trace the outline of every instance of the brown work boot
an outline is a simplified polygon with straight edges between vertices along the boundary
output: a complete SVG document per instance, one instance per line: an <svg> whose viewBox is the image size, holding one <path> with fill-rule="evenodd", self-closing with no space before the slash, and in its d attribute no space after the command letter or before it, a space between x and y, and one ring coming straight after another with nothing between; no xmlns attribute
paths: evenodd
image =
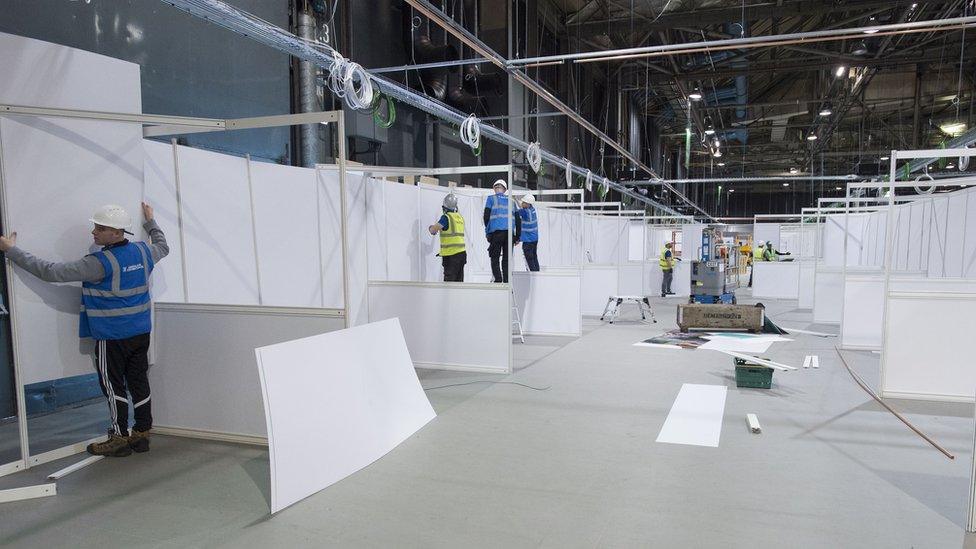
<svg viewBox="0 0 976 549"><path fill-rule="evenodd" d="M87 448L88 453L94 455L98 455L116 457L124 457L129 455L133 452L129 445L129 437L110 431L108 440L103 442L89 444Z"/></svg>
<svg viewBox="0 0 976 549"><path fill-rule="evenodd" d="M129 443L129 447L134 451L139 453L148 452L150 448L149 446L150 432L149 430L143 431L137 431L133 429L130 436L128 437Z"/></svg>

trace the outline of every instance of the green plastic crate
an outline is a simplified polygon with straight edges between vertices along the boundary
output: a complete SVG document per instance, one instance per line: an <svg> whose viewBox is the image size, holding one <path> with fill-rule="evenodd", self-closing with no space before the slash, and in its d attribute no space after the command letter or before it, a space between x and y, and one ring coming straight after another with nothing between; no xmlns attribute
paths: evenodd
<svg viewBox="0 0 976 549"><path fill-rule="evenodd" d="M772 379L774 369L763 365L752 363L743 359L738 358L734 358L736 385L738 387L766 389L771 389Z"/></svg>

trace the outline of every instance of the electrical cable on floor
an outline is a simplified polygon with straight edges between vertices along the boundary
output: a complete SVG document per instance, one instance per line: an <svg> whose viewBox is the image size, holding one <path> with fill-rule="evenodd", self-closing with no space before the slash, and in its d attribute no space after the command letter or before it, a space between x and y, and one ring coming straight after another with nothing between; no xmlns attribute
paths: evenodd
<svg viewBox="0 0 976 549"><path fill-rule="evenodd" d="M511 381L501 381L479 380L475 381L453 384L431 387L425 387L424 390L426 391L438 389L482 383L495 384L507 384L516 385L537 391L544 391L549 390L552 386L543 387L545 388L535 387L522 383Z"/></svg>
<svg viewBox="0 0 976 549"><path fill-rule="evenodd" d="M886 403L872 390L865 383L852 369L844 358L839 348L834 347L843 364L856 383L876 401L900 420L913 431L950 459L955 459L954 455L949 452L918 429L899 413L892 408Z"/></svg>

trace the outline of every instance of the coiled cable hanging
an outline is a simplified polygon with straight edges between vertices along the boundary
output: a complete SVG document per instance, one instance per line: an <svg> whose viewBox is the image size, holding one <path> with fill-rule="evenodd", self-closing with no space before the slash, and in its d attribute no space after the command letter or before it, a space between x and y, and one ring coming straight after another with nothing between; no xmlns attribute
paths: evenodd
<svg viewBox="0 0 976 549"><path fill-rule="evenodd" d="M565 171L566 169L565 177L566 187L569 188L572 186L572 175L573 175L571 162L567 161Z"/></svg>
<svg viewBox="0 0 976 549"><path fill-rule="evenodd" d="M932 194L937 186L933 185L924 189L917 185L913 187L915 191L920 194ZM933 177L927 173L926 173L916 177L915 182L919 182L922 178L926 178L930 181L934 181Z"/></svg>
<svg viewBox="0 0 976 549"><path fill-rule="evenodd" d="M541 146L539 142L533 142L528 145L526 152L526 160L535 173L538 173L541 167L542 159Z"/></svg>
<svg viewBox="0 0 976 549"><path fill-rule="evenodd" d="M480 120L472 114L462 122L459 129L460 140L477 153L480 153L480 148L481 144L480 139Z"/></svg>
<svg viewBox="0 0 976 549"><path fill-rule="evenodd" d="M374 96L376 92L369 74L357 63L351 62L343 57L337 52L333 52L333 63L325 82L334 95L345 100L346 104L353 110L368 110L373 106Z"/></svg>
<svg viewBox="0 0 976 549"><path fill-rule="evenodd" d="M609 190L610 186L609 180L605 176L601 183L599 190L599 194L601 198L605 197Z"/></svg>
<svg viewBox="0 0 976 549"><path fill-rule="evenodd" d="M588 169L586 174L585 181L585 187L588 192L592 191L592 185L593 175L591 171L589 170Z"/></svg>

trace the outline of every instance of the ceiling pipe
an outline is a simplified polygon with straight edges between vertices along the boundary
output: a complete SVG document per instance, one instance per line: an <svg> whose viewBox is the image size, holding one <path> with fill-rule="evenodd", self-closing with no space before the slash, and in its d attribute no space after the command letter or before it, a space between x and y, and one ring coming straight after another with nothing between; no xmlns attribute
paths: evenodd
<svg viewBox="0 0 976 549"><path fill-rule="evenodd" d="M870 31L873 37L926 32L950 31L976 26L976 16L920 21L851 28L825 30L710 41L705 41L600 51L596 51L508 60L510 67L542 64L540 63L587 62L631 59L636 58L764 47L854 39L863 39L866 31ZM412 3L417 0L406 0Z"/></svg>
<svg viewBox="0 0 976 549"><path fill-rule="evenodd" d="M584 128L617 151L639 169L649 174L654 178L658 177L655 171L627 149L580 115L542 86L521 71L510 66L508 61L440 10L426 0L405 0L409 5L470 47L479 55L488 59L501 69ZM681 200L709 219L713 217L673 186L665 183L665 187L672 192Z"/></svg>
<svg viewBox="0 0 976 549"><path fill-rule="evenodd" d="M302 60L307 60L327 70L333 67L335 50L324 44L304 41L283 29L219 0L163 0L163 2L194 16L290 55ZM380 91L397 100L415 107L436 117L458 125L466 119L468 115L432 99L420 95L400 84L381 76L372 75L373 82ZM514 148L525 150L529 144L489 124L481 124L482 136ZM621 194L668 214L681 215L674 209L630 190L616 182L610 181L610 187ZM542 159L564 170L569 160L542 149ZM585 177L588 171L584 168L573 164L570 168L574 174Z"/></svg>

